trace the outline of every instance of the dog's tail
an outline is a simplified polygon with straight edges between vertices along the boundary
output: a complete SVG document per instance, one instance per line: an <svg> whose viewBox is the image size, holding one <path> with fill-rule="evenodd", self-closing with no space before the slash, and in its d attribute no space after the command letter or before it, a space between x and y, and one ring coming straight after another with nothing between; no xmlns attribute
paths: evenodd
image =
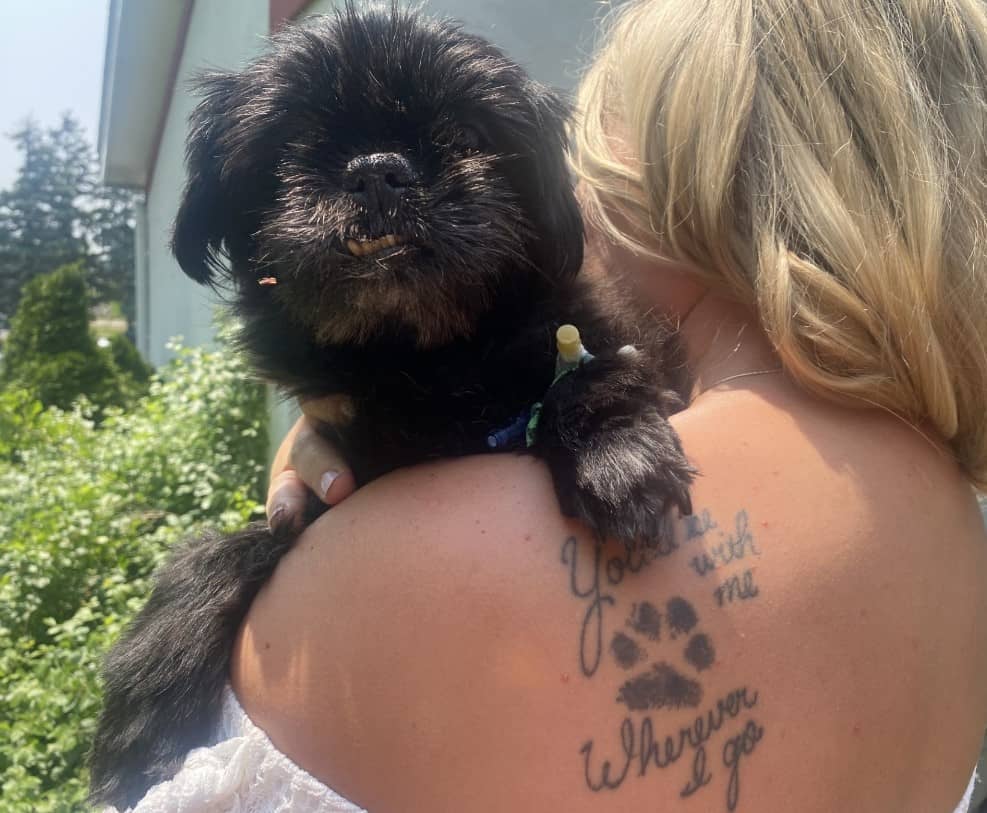
<svg viewBox="0 0 987 813"><path fill-rule="evenodd" d="M206 744L218 721L222 692L226 683L234 639L252 601L294 539L290 532L273 534L266 525L257 524L229 537L212 536L183 544L158 571L153 591L145 606L109 654L104 670L105 700L91 755L91 801L95 804L110 804L121 810L135 805L151 786L174 776L188 750Z"/></svg>

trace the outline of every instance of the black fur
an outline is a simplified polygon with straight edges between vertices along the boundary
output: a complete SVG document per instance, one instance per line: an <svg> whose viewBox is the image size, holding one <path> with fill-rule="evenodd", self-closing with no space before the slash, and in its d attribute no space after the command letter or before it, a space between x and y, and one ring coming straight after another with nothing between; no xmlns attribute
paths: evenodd
<svg viewBox="0 0 987 813"><path fill-rule="evenodd" d="M292 542L285 534L275 539L265 525L258 524L230 537L213 536L179 548L159 573L151 596L132 627L110 653L104 668L106 703L91 758L92 802L112 804L122 810L138 802L151 784L175 773L186 751L203 744L204 722L215 719L226 677L231 645L243 618L243 613Z"/></svg>
<svg viewBox="0 0 987 813"><path fill-rule="evenodd" d="M487 436L539 399L545 404L533 453L548 462L563 512L629 544L658 539L669 503L688 513L692 472L666 419L678 407L687 383L681 351L668 328L579 277L583 240L581 222L565 160L565 105L491 45L457 27L393 8L358 11L348 4L341 12L280 33L269 52L241 72L204 77L187 147L188 182L175 226L173 249L184 271L199 282L225 287L243 324L240 342L258 371L294 396L350 395L357 409L350 424L324 429L351 463L360 484L398 467L433 458L485 452ZM135 803L150 786L173 775L188 749L205 743L214 726L234 638L253 597L292 541L257 526L233 537L191 541L163 567L151 599L106 661L106 702L92 756L92 799L122 807ZM578 325L594 359L552 386L556 328L567 321ZM406 243L372 257L354 256L347 243L391 234Z"/></svg>

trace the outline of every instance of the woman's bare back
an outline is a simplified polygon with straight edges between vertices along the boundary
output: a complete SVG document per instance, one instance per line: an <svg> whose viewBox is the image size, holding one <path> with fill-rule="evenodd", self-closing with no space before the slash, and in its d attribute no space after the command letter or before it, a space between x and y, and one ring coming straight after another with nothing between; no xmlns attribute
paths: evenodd
<svg viewBox="0 0 987 813"><path fill-rule="evenodd" d="M975 763L987 707L987 666L980 632L987 621L987 546L974 497L951 462L913 429L882 413L839 409L800 394L780 376L766 377L738 389L706 394L674 421L700 475L694 489L695 515L676 522L673 539L629 553L619 546L597 547L585 533L559 516L547 473L530 459L502 456L458 460L396 473L364 488L309 529L256 602L244 627L234 657L233 684L245 708L282 751L342 794L375 811L623 811L640 809L905 813L949 812L958 802Z"/></svg>

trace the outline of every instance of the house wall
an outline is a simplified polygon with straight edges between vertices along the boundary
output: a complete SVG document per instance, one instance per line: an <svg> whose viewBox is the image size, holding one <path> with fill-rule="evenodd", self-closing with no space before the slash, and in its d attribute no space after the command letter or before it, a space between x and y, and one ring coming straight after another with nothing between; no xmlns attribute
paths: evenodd
<svg viewBox="0 0 987 813"><path fill-rule="evenodd" d="M462 21L468 30L491 40L522 65L538 80L560 88L571 89L576 85L581 68L592 51L595 32L604 7L598 0L564 0L560 2L546 2L542 0L427 0L422 5L428 13L455 18ZM332 0L315 0L303 10L303 15L330 11L339 3Z"/></svg>
<svg viewBox="0 0 987 813"><path fill-rule="evenodd" d="M213 338L212 320L215 303L208 291L184 276L173 259L168 246L173 221L184 182L184 146L188 119L195 102L188 90L190 80L199 71L209 68L236 68L263 50L268 24L269 0L200 0L194 3L187 34L146 198L146 264L140 292L145 296L147 321L139 327L144 351L152 364L160 365L171 357L165 346L170 338L181 334L188 345L208 344Z"/></svg>

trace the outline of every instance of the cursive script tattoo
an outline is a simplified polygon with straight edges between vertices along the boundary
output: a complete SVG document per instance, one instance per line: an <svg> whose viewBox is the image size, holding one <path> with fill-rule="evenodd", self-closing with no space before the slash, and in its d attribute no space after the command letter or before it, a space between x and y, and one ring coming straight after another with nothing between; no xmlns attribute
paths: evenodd
<svg viewBox="0 0 987 813"><path fill-rule="evenodd" d="M709 784L712 780L712 774L708 771L706 763L706 752L705 748L700 748L694 752L691 777L680 792L680 797L685 798L691 796L703 787Z"/></svg>
<svg viewBox="0 0 987 813"><path fill-rule="evenodd" d="M606 652L617 667L625 672L616 686L616 702L625 709L614 739L588 739L580 749L585 786L592 792L616 791L630 778L644 778L682 763L680 798L688 798L719 781L725 789L727 813L735 812L741 797L743 766L765 735L764 728L747 714L759 705L759 691L744 687L724 695L687 725L660 730L660 717L677 711L681 715L705 706L704 673L717 665L717 651L694 603L679 595L639 599L621 611L618 587L629 573L634 573L690 544L696 543L687 564L700 578L761 553L753 538L747 511L736 512L732 528L724 530L706 510L682 519L681 533L651 545L642 545L614 553L603 543L585 544L570 536L562 545L561 562L567 569L570 592L580 602L579 663L584 678L595 677ZM720 576L712 596L720 607L759 596L752 568Z"/></svg>
<svg viewBox="0 0 987 813"><path fill-rule="evenodd" d="M745 687L733 691L721 698L703 714L697 716L691 724L664 736L656 735L652 716L645 715L637 721L627 716L619 727L620 756L614 759L598 759L594 740L587 741L580 750L583 760L585 782L590 791L596 792L617 790L632 774L642 779L654 770L664 770L676 765L690 750L693 755L690 777L680 793L684 797L692 795L700 788L710 783L713 777L708 764L706 747L712 738L727 722L756 707L759 699L758 692ZM724 767L729 771L727 808L733 812L739 799L739 767L741 758L750 754L763 736L763 727L747 725L740 735L727 741L723 750Z"/></svg>
<svg viewBox="0 0 987 813"><path fill-rule="evenodd" d="M744 601L752 599L759 595L759 589L754 583L752 569L747 569L742 574L730 577L714 590L714 597L720 607L736 601Z"/></svg>
<svg viewBox="0 0 987 813"><path fill-rule="evenodd" d="M576 537L569 537L562 545L561 562L569 567L570 590L575 597L586 603L580 630L579 651L580 668L584 676L591 677L596 673L602 659L604 608L614 606L615 598L609 589L618 586L628 573L636 573L660 558L671 555L679 547L673 540L664 538L653 543L644 544L625 549L621 554L605 557L604 544L581 545Z"/></svg>
<svg viewBox="0 0 987 813"><path fill-rule="evenodd" d="M704 509L700 512L684 517L684 537L686 542L704 537L708 531L716 529L718 526L713 520L709 511Z"/></svg>
<svg viewBox="0 0 987 813"><path fill-rule="evenodd" d="M730 812L735 810L739 799L740 787L740 762L742 758L752 753L764 735L764 728L760 726L753 720L748 721L741 733L730 739L724 744L722 754L723 764L729 771L729 777L727 791L727 808Z"/></svg>
<svg viewBox="0 0 987 813"><path fill-rule="evenodd" d="M708 573L745 558L749 555L759 556L760 552L756 546L749 528L749 522L747 512L743 510L736 515L734 535L726 535L725 540L719 544L710 546L706 551L691 559L690 564L697 574L704 577Z"/></svg>

